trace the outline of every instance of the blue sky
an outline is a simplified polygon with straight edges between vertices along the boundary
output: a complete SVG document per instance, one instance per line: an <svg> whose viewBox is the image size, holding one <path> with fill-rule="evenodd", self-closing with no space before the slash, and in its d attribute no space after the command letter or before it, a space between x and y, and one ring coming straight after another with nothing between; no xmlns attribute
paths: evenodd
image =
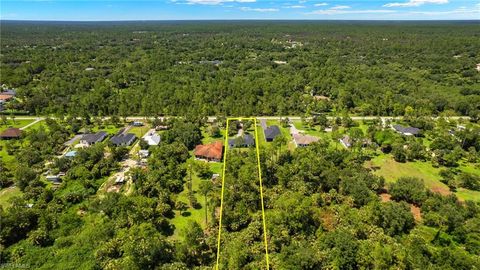
<svg viewBox="0 0 480 270"><path fill-rule="evenodd" d="M77 1L67 0L0 0L0 18L7 20L59 20L82 21L141 20L194 20L253 19L335 20L340 19L367 20L439 20L462 19L480 19L480 0L365 0L361 1L337 0L297 0L293 1L287 0L161 0L139 1L124 0L116 1L90 0Z"/></svg>

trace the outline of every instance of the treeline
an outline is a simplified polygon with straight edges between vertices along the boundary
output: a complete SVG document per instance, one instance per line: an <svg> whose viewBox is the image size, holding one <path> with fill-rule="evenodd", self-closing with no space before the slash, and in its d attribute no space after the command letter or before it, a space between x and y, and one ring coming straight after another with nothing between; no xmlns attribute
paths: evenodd
<svg viewBox="0 0 480 270"><path fill-rule="evenodd" d="M108 115L301 115L305 113L346 111L363 115L404 115L409 106L419 115L445 114L478 115L480 100L478 92L480 73L475 69L479 59L478 25L473 23L425 23L421 24L373 22L359 24L310 22L286 23L279 22L179 23L146 22L142 23L48 23L2 22L1 83L18 89L18 99L6 107L13 110L26 110L33 114ZM317 100L312 95L329 97Z"/></svg>

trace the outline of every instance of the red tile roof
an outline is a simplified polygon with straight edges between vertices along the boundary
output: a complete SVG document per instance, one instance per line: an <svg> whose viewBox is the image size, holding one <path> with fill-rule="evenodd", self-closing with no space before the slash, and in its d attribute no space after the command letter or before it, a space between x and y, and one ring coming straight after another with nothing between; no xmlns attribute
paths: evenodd
<svg viewBox="0 0 480 270"><path fill-rule="evenodd" d="M8 129L4 131L0 134L0 138L19 138L22 132L19 128L8 128Z"/></svg>
<svg viewBox="0 0 480 270"><path fill-rule="evenodd" d="M219 141L218 141L211 144L203 145L198 145L195 147L194 154L196 157L208 159L221 160L222 156L223 148L223 143Z"/></svg>
<svg viewBox="0 0 480 270"><path fill-rule="evenodd" d="M13 95L7 94L0 94L0 100L5 100L5 101L10 99L13 98Z"/></svg>

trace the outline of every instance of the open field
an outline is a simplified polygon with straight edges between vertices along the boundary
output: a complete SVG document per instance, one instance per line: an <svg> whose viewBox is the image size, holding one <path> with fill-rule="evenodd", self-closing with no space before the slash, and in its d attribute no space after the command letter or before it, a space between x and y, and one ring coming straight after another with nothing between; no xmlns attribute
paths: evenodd
<svg viewBox="0 0 480 270"><path fill-rule="evenodd" d="M0 206L2 206L4 208L8 207L11 204L7 201L9 201L9 199L16 196L20 196L22 193L19 188L18 188L14 186L6 188L0 190Z"/></svg>
<svg viewBox="0 0 480 270"><path fill-rule="evenodd" d="M428 162L418 161L402 163L397 162L389 155L381 154L367 163L367 167L374 167L374 174L384 177L386 179L387 183L396 181L399 177L416 177L423 180L426 186L433 191L443 194L450 194L451 192L447 186L441 182L439 173L442 168L435 168ZM455 193L461 200L471 200L480 201L480 192L463 189L458 189Z"/></svg>

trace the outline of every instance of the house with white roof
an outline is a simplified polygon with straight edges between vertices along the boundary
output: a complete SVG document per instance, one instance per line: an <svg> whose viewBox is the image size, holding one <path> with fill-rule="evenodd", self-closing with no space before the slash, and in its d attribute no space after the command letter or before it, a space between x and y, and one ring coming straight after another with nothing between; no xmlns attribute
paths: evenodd
<svg viewBox="0 0 480 270"><path fill-rule="evenodd" d="M143 140L145 140L150 146L157 145L160 143L161 139L160 135L153 131L149 131L148 133L143 136Z"/></svg>

